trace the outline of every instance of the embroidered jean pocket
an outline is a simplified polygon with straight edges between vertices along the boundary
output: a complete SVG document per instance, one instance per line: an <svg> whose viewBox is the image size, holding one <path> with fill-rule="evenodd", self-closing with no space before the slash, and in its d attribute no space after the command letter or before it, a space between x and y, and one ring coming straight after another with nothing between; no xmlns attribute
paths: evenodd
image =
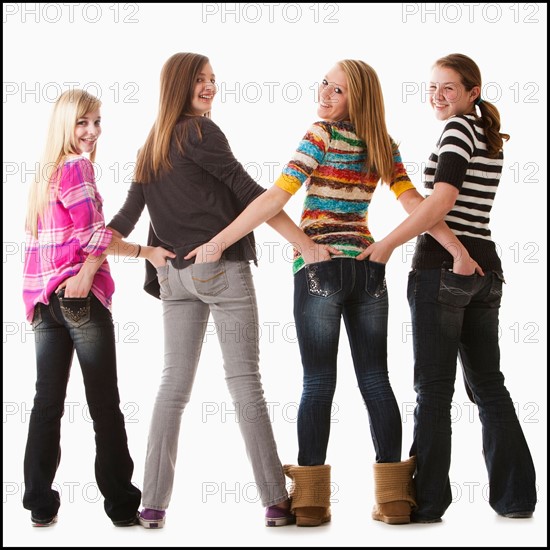
<svg viewBox="0 0 550 550"><path fill-rule="evenodd" d="M225 263L222 258L221 260L213 262L194 264L191 266L192 272L191 272L193 283L198 294L208 296L214 296L218 295L229 288L229 284L225 267Z"/></svg>
<svg viewBox="0 0 550 550"><path fill-rule="evenodd" d="M307 283L308 293L313 296L327 298L339 292L342 288L342 262L337 260L329 260L308 264L304 266Z"/></svg>
<svg viewBox="0 0 550 550"><path fill-rule="evenodd" d="M444 268L441 271L438 299L439 303L446 304L455 307L464 307L469 304L473 295L474 284L476 279L476 275L462 275L456 274Z"/></svg>
<svg viewBox="0 0 550 550"><path fill-rule="evenodd" d="M91 297L67 298L60 296L59 297L60 308L64 318L71 327L78 328L89 322L91 317Z"/></svg>
<svg viewBox="0 0 550 550"><path fill-rule="evenodd" d="M387 288L385 276L385 272L386 268L385 264L368 260L363 261L366 271L366 284L365 291L373 298L383 298L387 293Z"/></svg>
<svg viewBox="0 0 550 550"><path fill-rule="evenodd" d="M171 296L171 288L169 282L169 271L170 267L168 261L167 264L156 268L157 274L160 290L160 298L163 299Z"/></svg>

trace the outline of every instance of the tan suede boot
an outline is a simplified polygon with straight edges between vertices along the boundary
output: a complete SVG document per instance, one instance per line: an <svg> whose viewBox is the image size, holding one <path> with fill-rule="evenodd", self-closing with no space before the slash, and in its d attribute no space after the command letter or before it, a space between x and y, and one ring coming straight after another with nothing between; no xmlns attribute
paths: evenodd
<svg viewBox="0 0 550 550"><path fill-rule="evenodd" d="M330 495L331 491L330 480L330 465L308 466L304 466L284 465L285 474L292 479L293 483L290 491L291 505L291 510L296 515L296 526L318 526L331 520L330 509Z"/></svg>
<svg viewBox="0 0 550 550"><path fill-rule="evenodd" d="M416 505L412 479L415 469L416 461L414 456L405 461L394 463L374 463L375 494L375 505L372 512L372 519L391 524L409 524L411 511Z"/></svg>

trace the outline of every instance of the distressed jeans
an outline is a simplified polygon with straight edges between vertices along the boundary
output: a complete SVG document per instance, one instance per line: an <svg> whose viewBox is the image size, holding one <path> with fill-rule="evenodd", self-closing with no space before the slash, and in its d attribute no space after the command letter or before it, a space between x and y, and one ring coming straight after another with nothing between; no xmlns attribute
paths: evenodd
<svg viewBox="0 0 550 550"><path fill-rule="evenodd" d="M266 507L288 499L283 469L279 459L263 391L259 369L259 331L257 305L250 266L247 261L227 261L223 258L217 262L194 264L179 271L169 264L158 269L163 313L165 342L164 363L160 385L155 402L148 440L143 493L143 507L165 511L169 504L173 487L182 414L190 398L210 314L212 315L223 357L225 376L261 500Z"/></svg>
<svg viewBox="0 0 550 550"><path fill-rule="evenodd" d="M415 478L417 507L412 516L414 521L439 519L451 503L451 491L449 477L451 458L451 405L454 389L458 356L461 361L465 381L468 391L478 408L482 429L483 453L489 477L489 503L498 514L520 511L533 511L536 503L535 472L531 455L500 368L500 355L498 339L499 313L504 279L501 272L489 272L482 276L465 276L454 274L447 264L440 269L418 270L409 273L408 296L412 320L415 363L414 368L414 387L417 394L415 413L414 439L410 454L416 455L417 467Z"/></svg>

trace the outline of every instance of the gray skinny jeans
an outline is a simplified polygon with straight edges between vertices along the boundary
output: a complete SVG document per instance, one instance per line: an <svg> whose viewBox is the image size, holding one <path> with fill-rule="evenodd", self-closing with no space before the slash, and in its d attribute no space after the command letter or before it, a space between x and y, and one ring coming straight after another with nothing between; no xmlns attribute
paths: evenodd
<svg viewBox="0 0 550 550"><path fill-rule="evenodd" d="M181 419L185 406L189 402L210 312L213 317L222 351L226 379L257 486L263 506L269 506L288 499L282 466L279 459L262 387L259 369L259 333L257 305L250 266L247 261L227 261L222 258L219 262L192 265L180 271L169 264L158 269L163 309L165 349L163 370L149 431L142 501L144 508L164 510L169 506L173 485Z"/></svg>

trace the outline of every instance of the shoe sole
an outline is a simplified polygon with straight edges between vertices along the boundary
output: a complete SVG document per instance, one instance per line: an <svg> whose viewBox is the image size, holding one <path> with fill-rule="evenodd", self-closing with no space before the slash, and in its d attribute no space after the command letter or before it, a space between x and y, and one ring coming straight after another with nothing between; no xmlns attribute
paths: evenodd
<svg viewBox="0 0 550 550"><path fill-rule="evenodd" d="M383 522L387 524L393 525L406 524L410 524L410 516L385 516L377 514L372 514L372 519L374 520Z"/></svg>
<svg viewBox="0 0 550 550"><path fill-rule="evenodd" d="M146 520L140 517L139 520L139 524L145 528L148 529L159 529L164 527L165 523L165 518L164 518L157 520Z"/></svg>
<svg viewBox="0 0 550 550"><path fill-rule="evenodd" d="M441 518L427 519L412 519L411 517L410 523L427 524L437 523L441 523L442 519Z"/></svg>
<svg viewBox="0 0 550 550"><path fill-rule="evenodd" d="M113 522L114 527L123 528L130 527L134 526L139 525L139 521L137 517L131 520L120 522Z"/></svg>
<svg viewBox="0 0 550 550"><path fill-rule="evenodd" d="M57 521L58 517L56 515L54 518L48 521L38 520L31 518L32 526L38 528L49 527L53 525L58 522Z"/></svg>
<svg viewBox="0 0 550 550"><path fill-rule="evenodd" d="M331 516L327 516L323 518L316 518L300 516L297 516L296 525L300 527L315 527L331 521Z"/></svg>
<svg viewBox="0 0 550 550"><path fill-rule="evenodd" d="M503 518L504 517L512 519L529 519L533 517L533 512L510 512L512 513L503 514Z"/></svg>
<svg viewBox="0 0 550 550"><path fill-rule="evenodd" d="M281 526L292 525L296 523L296 519L294 517L290 518L284 517L282 518L265 518L265 526L270 527L277 527Z"/></svg>

